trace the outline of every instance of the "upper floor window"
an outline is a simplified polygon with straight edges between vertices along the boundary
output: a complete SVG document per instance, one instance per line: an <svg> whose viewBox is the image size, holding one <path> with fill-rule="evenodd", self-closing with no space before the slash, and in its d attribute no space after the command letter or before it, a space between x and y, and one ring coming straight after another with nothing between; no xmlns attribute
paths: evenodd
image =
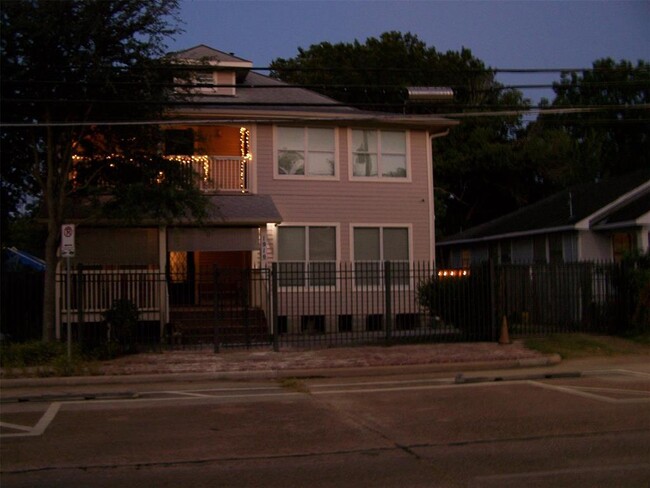
<svg viewBox="0 0 650 488"><path fill-rule="evenodd" d="M352 136L353 177L364 178L408 178L407 164L406 133L402 131L370 130L359 129L353 129Z"/></svg>
<svg viewBox="0 0 650 488"><path fill-rule="evenodd" d="M277 127L277 174L282 176L336 177L335 153L335 142L334 129L326 128Z"/></svg>

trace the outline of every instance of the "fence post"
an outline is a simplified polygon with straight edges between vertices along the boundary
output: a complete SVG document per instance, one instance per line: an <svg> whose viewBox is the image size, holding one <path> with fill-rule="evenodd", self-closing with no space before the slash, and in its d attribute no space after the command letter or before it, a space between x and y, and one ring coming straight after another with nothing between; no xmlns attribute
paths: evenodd
<svg viewBox="0 0 650 488"><path fill-rule="evenodd" d="M273 350L278 353L279 349L279 342L278 297L278 264L275 262L272 263L271 273L272 315L272 331L271 331L273 343Z"/></svg>
<svg viewBox="0 0 650 488"><path fill-rule="evenodd" d="M245 340L246 348L250 349L251 345L250 322L250 316L249 312L250 302L249 298L250 286L250 269L247 268L241 271L242 293L241 300L242 298L243 312L243 318L245 330Z"/></svg>
<svg viewBox="0 0 650 488"><path fill-rule="evenodd" d="M491 339L495 342L497 339L497 322L498 312L496 304L496 287L498 286L496 273L495 272L495 268L494 259L490 258L488 261L489 267L489 276L490 308L491 312L490 316L491 324Z"/></svg>
<svg viewBox="0 0 650 488"><path fill-rule="evenodd" d="M392 337L393 320L392 307L391 276L391 261L384 261L384 279L385 301L385 313L386 335L385 339L388 346L391 343Z"/></svg>
<svg viewBox="0 0 650 488"><path fill-rule="evenodd" d="M77 334L78 342L82 348L83 347L84 333L84 291L83 264L79 263L77 266L77 284L76 291L77 313Z"/></svg>
<svg viewBox="0 0 650 488"><path fill-rule="evenodd" d="M218 299L219 297L218 289L219 281L219 271L217 266L214 266L213 273L213 309L214 331L214 353L220 353L220 348L218 331L219 309Z"/></svg>

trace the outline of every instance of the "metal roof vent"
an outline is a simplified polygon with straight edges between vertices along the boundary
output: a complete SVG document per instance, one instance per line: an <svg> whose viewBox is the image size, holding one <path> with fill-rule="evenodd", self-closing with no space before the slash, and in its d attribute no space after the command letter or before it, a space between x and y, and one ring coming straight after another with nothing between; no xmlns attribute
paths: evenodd
<svg viewBox="0 0 650 488"><path fill-rule="evenodd" d="M407 87L408 96L408 100L412 102L443 102L452 101L454 97L453 89L448 87Z"/></svg>

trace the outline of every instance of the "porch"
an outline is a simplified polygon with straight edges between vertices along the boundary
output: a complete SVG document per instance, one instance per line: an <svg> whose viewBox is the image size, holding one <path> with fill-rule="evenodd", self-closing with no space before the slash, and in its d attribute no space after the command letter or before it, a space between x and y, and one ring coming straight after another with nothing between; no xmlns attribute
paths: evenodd
<svg viewBox="0 0 650 488"><path fill-rule="evenodd" d="M185 166L193 176L196 186L205 193L217 193L221 192L236 193L247 193L251 192L250 181L250 171L251 159L250 155L244 156L196 155L175 155L166 157Z"/></svg>

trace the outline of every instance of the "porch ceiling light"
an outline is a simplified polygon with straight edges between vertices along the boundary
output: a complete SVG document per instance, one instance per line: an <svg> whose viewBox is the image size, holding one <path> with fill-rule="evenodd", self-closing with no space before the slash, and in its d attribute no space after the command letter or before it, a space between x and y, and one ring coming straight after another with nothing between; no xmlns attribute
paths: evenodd
<svg viewBox="0 0 650 488"><path fill-rule="evenodd" d="M453 101L454 95L453 89L448 87L407 87L408 100L412 102L435 103L446 102Z"/></svg>

